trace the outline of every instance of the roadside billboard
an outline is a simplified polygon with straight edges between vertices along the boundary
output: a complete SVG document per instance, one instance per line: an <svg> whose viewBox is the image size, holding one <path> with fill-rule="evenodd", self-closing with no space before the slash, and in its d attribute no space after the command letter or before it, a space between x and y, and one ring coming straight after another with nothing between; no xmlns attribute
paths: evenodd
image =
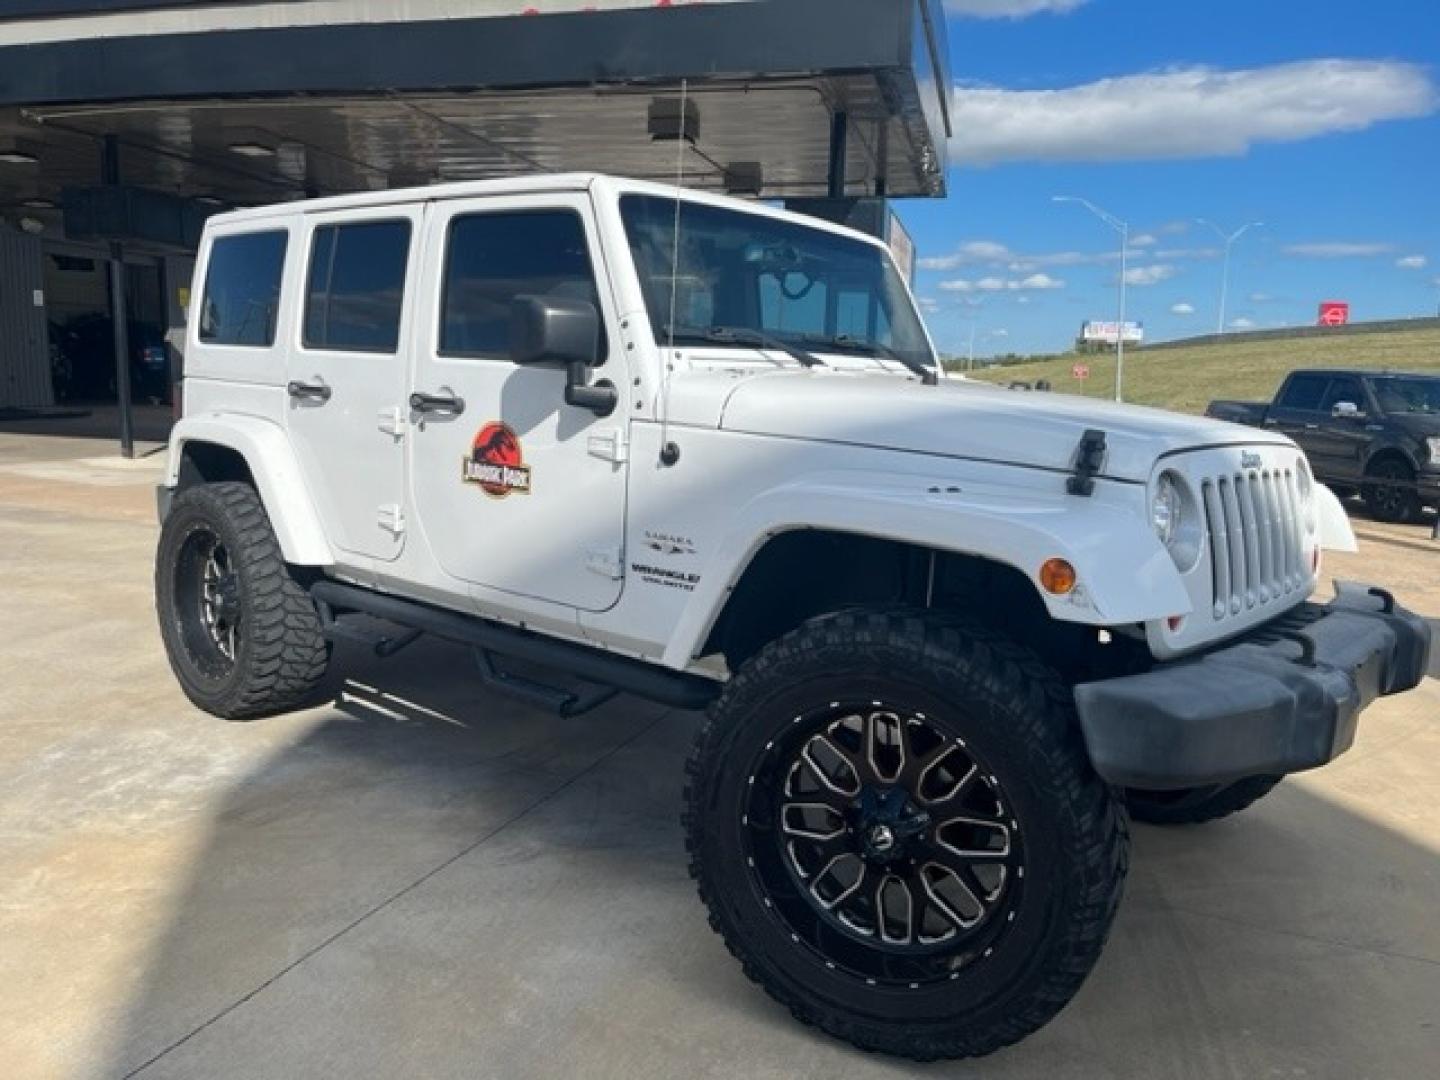
<svg viewBox="0 0 1440 1080"><path fill-rule="evenodd" d="M1320 304L1319 309L1318 326L1343 326L1348 325L1350 318L1350 306L1348 302L1340 301L1325 301Z"/></svg>
<svg viewBox="0 0 1440 1080"><path fill-rule="evenodd" d="M1083 344L1116 346L1121 337L1120 323L1113 321L1090 321L1083 324L1080 339ZM1125 322L1123 338L1125 344L1142 344L1144 339L1143 322Z"/></svg>

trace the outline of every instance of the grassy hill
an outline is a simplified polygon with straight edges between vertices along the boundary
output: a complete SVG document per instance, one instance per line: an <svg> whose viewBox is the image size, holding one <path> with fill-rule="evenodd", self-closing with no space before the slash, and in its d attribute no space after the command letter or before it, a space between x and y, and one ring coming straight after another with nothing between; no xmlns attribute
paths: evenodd
<svg viewBox="0 0 1440 1080"><path fill-rule="evenodd" d="M1266 400L1272 397L1286 373L1297 367L1347 367L1440 371L1440 330L1429 329L1367 334L1323 339L1305 338L1226 343L1150 350L1126 351L1125 398L1128 402L1156 406L1182 412L1202 413L1210 400L1218 398ZM1110 399L1114 396L1115 358L1111 355L1082 358L1074 356L977 372L974 377L1000 383L1049 379L1055 391ZM1081 360L1090 366L1091 377L1082 384L1071 376L1072 365Z"/></svg>

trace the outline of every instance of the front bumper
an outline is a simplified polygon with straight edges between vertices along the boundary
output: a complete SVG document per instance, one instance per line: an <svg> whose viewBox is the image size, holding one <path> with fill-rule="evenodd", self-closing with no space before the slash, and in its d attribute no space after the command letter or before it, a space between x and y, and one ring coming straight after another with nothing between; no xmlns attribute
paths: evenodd
<svg viewBox="0 0 1440 1080"><path fill-rule="evenodd" d="M1084 735L1094 767L1103 778L1115 785L1154 790L1169 790L1224 783L1254 775L1291 773L1324 765L1346 751L1353 742L1359 714L1377 698L1416 687L1428 670L1432 630L1424 619L1396 605L1383 591L1346 583L1329 605L1305 604L1212 653L1160 665L1143 674L1077 686L1075 696Z"/></svg>

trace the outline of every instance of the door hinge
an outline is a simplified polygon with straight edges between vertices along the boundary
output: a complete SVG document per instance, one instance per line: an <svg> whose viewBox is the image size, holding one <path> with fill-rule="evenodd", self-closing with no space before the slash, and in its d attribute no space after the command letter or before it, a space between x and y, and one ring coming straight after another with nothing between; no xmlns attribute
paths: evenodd
<svg viewBox="0 0 1440 1080"><path fill-rule="evenodd" d="M380 527L397 537L405 532L406 524L403 509L399 504L385 504L377 508L377 521Z"/></svg>
<svg viewBox="0 0 1440 1080"><path fill-rule="evenodd" d="M397 406L381 410L378 416L378 427L383 432L398 437L403 437L406 432L408 425L405 413Z"/></svg>
<svg viewBox="0 0 1440 1080"><path fill-rule="evenodd" d="M592 456L618 464L628 461L628 440L626 430L621 427L604 432L590 435L587 442L588 453Z"/></svg>
<svg viewBox="0 0 1440 1080"><path fill-rule="evenodd" d="M613 580L619 580L623 575L623 550L618 547L587 549L585 564L587 569L603 577Z"/></svg>

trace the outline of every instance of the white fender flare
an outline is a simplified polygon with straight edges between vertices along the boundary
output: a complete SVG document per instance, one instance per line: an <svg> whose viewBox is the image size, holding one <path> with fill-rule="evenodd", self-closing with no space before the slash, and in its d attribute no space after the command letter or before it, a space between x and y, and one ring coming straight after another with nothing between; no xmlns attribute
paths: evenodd
<svg viewBox="0 0 1440 1080"><path fill-rule="evenodd" d="M663 662L672 667L685 667L702 647L732 592L759 551L774 535L801 529L818 529L887 539L989 559L1012 567L1027 576L1056 620L1100 626L1117 626L1190 613L1192 605L1176 566L1155 535L1132 510L1099 500L1025 492L1009 496L987 492L946 494L916 499L914 478L852 471L812 475L759 495L731 518L732 528L712 556L666 647ZM1044 561L1056 557L1068 560L1077 570L1078 587L1070 596L1056 597L1039 588L1037 574Z"/></svg>
<svg viewBox="0 0 1440 1080"><path fill-rule="evenodd" d="M1314 486L1318 527L1318 539L1322 548L1332 551L1353 553L1358 551L1358 544L1349 517L1339 499L1327 486L1318 483Z"/></svg>
<svg viewBox="0 0 1440 1080"><path fill-rule="evenodd" d="M237 451L246 461L286 561L295 565L326 566L334 562L333 554L284 431L273 423L256 417L228 415L223 418L198 417L182 419L172 430L164 486L176 488L186 444L194 442L210 443Z"/></svg>

